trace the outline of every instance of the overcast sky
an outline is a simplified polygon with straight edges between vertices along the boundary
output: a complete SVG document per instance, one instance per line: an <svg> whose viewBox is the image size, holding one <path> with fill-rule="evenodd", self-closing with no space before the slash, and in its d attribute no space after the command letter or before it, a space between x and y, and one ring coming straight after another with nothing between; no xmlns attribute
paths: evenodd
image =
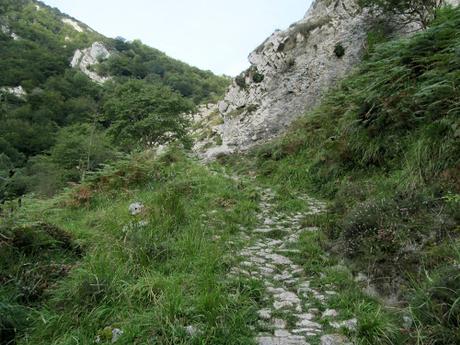
<svg viewBox="0 0 460 345"><path fill-rule="evenodd" d="M302 18L313 0L41 0L46 4L58 8L63 12L82 21L97 31L109 37L121 36L127 39L141 39L144 43L161 50L173 57L203 69L208 69L218 74L236 75L248 67L247 55L261 43L276 29L285 29L292 23Z"/></svg>

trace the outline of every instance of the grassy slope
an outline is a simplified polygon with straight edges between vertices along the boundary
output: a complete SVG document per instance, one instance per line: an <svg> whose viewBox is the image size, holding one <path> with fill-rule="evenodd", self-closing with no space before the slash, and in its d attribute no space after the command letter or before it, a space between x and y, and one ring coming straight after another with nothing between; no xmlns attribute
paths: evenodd
<svg viewBox="0 0 460 345"><path fill-rule="evenodd" d="M254 318L253 298L258 294L259 287L250 282L230 279L225 275L236 260L230 253L239 246L237 238L240 224L252 225L256 207L254 191L246 183L237 183L187 159L181 153L170 153L157 162L146 154L125 162L95 178L92 183L79 187L59 199L41 202L26 200L25 205L10 223L10 234L19 231L17 222L24 219L45 221L69 232L83 250L83 256L58 285L51 288L38 304L24 302L21 298L21 290L14 288L21 285L20 277L24 268L22 260L15 268L17 275L8 275L9 292L1 291L2 304L10 307L10 319L21 319L20 313L27 313L31 330L21 343L26 344L57 344L92 343L99 333L104 341L112 326L120 328L125 332L119 344L249 344L251 333L248 327ZM128 213L129 203L140 200L146 207L145 212L135 218ZM199 329L199 337L190 337L184 328L191 325ZM24 260L35 261L37 256L30 253ZM140 220L149 222L144 226L137 225ZM21 309L18 304L28 306Z"/></svg>
<svg viewBox="0 0 460 345"><path fill-rule="evenodd" d="M410 338L423 344L456 344L460 339L459 323L460 313L458 302L460 295L459 197L460 141L458 129L460 125L460 56L458 51L460 32L460 9L443 11L430 29L413 37L376 46L364 63L335 90L326 97L320 107L300 119L283 138L255 150L242 163L240 157L228 158L234 167L239 160L241 170L255 170L260 176L260 182L275 186L287 200L292 193L309 191L331 200L328 217L317 219L328 239L316 243L334 252L345 260L355 272L364 272L372 277L377 288L385 294L394 293L404 301L411 302L411 313L415 320ZM388 320L381 325L383 334L394 334L395 324ZM401 342L389 336L389 340L374 343L397 343ZM354 288L348 290L352 295Z"/></svg>

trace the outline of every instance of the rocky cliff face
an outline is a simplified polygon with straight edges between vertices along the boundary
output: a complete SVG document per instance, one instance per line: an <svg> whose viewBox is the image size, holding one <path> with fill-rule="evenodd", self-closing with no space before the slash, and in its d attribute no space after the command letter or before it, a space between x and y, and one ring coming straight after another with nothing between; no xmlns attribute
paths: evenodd
<svg viewBox="0 0 460 345"><path fill-rule="evenodd" d="M217 105L224 122L218 128L214 127L213 131L221 136L222 145L202 149L203 145L198 144L204 157L211 158L218 153L245 150L263 141L279 134L298 117L318 104L325 93L342 78L360 61L366 46L368 32L375 21L366 11L361 11L354 0L316 0L303 18L283 31L276 31L268 39L249 55L250 68L235 78L224 99ZM448 0L452 5L459 0Z"/></svg>
<svg viewBox="0 0 460 345"><path fill-rule="evenodd" d="M225 98L219 105L219 110L224 119L222 139L225 149L232 151L246 149L263 140L279 134L296 118L318 104L323 94L349 71L361 59L370 23L365 13L360 12L354 0L316 0L303 19L296 23L286 30L276 32L271 36L248 57L252 67L235 79Z"/></svg>

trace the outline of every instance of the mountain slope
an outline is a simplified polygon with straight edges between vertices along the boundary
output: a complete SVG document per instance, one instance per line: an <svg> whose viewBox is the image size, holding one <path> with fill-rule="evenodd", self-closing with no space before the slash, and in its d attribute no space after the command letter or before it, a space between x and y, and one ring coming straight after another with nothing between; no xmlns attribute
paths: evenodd
<svg viewBox="0 0 460 345"><path fill-rule="evenodd" d="M206 166L194 159L183 145L172 145L161 153L151 148L105 164L103 169L91 172L58 196L43 200L28 194L21 203L9 202L0 210L0 343L5 344L151 344L306 345L310 344L415 345L457 345L460 341L459 148L460 8L440 10L430 28L413 36L374 45L355 71L325 95L321 104L296 120L283 136L243 154L223 155ZM74 149L85 135L91 156L106 156L104 134L123 133L123 141L145 131L148 124L172 120L167 115L173 107L185 108L189 105L179 93L137 80L100 86L79 73L80 85L104 91L113 89L102 108L110 129L99 133L94 126L65 127L47 158L54 160L61 157L72 173ZM205 120L219 125L219 115L207 107ZM154 106L156 116L141 118ZM9 101L21 102L18 96Z"/></svg>
<svg viewBox="0 0 460 345"><path fill-rule="evenodd" d="M145 129L163 122L162 133L186 125L180 113L191 111L196 104L214 99L223 93L227 85L227 80L170 58L163 53L147 46L138 41L128 42L120 38L112 39L95 32L83 23L37 1L27 0L5 0L0 3L0 99L1 103L0 112L0 200L33 191L49 195L69 181L75 182L84 175L86 170L93 170L112 158L116 150L127 151L127 147L119 144L119 140L108 132L112 124L118 120L117 114L106 112L104 105L111 100L123 85L131 82L135 83L138 90L149 90L160 98L148 97L149 111L140 116L126 113L126 123L133 127L130 147L146 145ZM74 137L73 145L62 144L66 137ZM164 117L170 115L169 120L153 121L154 117ZM61 148L66 147L66 152L61 150L60 158L56 157L58 151L55 147ZM44 181L56 180L55 186ZM149 137L149 142L154 142L156 138ZM80 141L86 144L75 147ZM68 126L73 128L63 132ZM56 172L52 177L50 171Z"/></svg>
<svg viewBox="0 0 460 345"><path fill-rule="evenodd" d="M379 15L375 16L367 8L363 9L356 0L315 0L303 18L285 30L277 30L249 55L250 68L234 79L229 89L215 111L220 117L221 124L211 129L219 139L196 146L204 157L213 157L223 152L243 151L283 133L295 119L320 104L322 97L355 67L378 41L407 35L421 29L417 21L401 27L397 16ZM457 0L445 0L446 4L458 4Z"/></svg>
<svg viewBox="0 0 460 345"><path fill-rule="evenodd" d="M398 309L410 317L410 330L403 331L410 336L405 340L377 338L369 344L455 344L460 341L458 324L460 289L459 225L460 111L459 105L460 57L458 53L460 20L460 8L441 11L433 26L409 39L395 40L378 46L365 62L325 97L321 105L296 121L280 139L254 149L247 157L220 157L230 165L257 174L266 185L278 187L277 191L289 201L293 195L310 191L332 201L326 217L319 217L312 225L318 225L327 239L321 238L322 246L342 259L342 264L354 271L356 279L367 294L381 299L395 309L410 304L410 310ZM389 336L394 332L389 324L388 329L382 328L382 338ZM357 329L370 335L363 324ZM387 320L381 314L375 324Z"/></svg>

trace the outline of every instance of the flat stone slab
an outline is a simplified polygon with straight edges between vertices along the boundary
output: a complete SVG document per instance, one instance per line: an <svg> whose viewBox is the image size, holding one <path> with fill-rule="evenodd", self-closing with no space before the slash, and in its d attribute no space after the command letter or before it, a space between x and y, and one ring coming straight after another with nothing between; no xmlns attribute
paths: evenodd
<svg viewBox="0 0 460 345"><path fill-rule="evenodd" d="M294 336L284 337L274 337L276 336L270 337L271 336L258 337L256 340L258 345L308 345L310 344L306 342L304 337L300 336L296 336L292 335Z"/></svg>
<svg viewBox="0 0 460 345"><path fill-rule="evenodd" d="M321 337L321 345L352 345L347 338L341 335L326 335Z"/></svg>

